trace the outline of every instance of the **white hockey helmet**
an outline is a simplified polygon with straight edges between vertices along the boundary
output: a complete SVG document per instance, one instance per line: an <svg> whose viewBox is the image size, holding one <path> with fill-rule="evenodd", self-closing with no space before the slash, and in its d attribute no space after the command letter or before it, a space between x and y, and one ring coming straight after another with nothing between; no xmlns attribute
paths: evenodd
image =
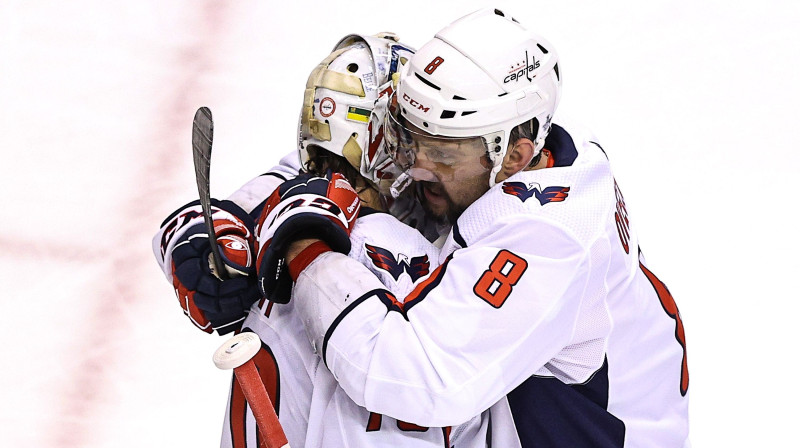
<svg viewBox="0 0 800 448"><path fill-rule="evenodd" d="M411 48L398 42L398 38L389 32L373 36L353 34L346 36L337 43L332 53L313 70L307 82L299 125L299 148L301 164L305 165L309 158L307 149L309 145L315 145L344 158L383 193L387 193L392 181L399 173L388 154L384 143L383 132L384 119L389 99L394 90L393 76L409 59L414 52Z"/></svg>
<svg viewBox="0 0 800 448"><path fill-rule="evenodd" d="M561 93L561 79L556 51L549 42L524 27L516 20L498 9L482 9L457 20L437 33L433 39L421 47L401 73L396 95L397 105L387 119L387 136L392 154L402 168L409 169L421 145L432 145L438 140L443 147L452 146L462 148L470 146L487 150L491 164L490 187L494 184L509 143L510 132L517 126L534 119L530 134L535 146L534 157L542 149ZM481 139L472 145L464 144L468 139Z"/></svg>

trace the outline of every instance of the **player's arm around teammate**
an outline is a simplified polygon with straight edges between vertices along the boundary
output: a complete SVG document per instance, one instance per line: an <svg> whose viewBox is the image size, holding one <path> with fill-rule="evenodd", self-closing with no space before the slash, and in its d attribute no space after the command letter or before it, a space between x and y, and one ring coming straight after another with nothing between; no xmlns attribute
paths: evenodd
<svg viewBox="0 0 800 448"><path fill-rule="evenodd" d="M325 240L333 247L370 269L388 289L404 295L438 257L438 250L417 231L401 223L387 213L380 194L382 180L390 176L393 168L379 137L382 133L383 108L373 103L391 91L391 68L402 63L409 51L396 40L371 36L350 35L344 38L312 73L307 84L300 121L299 157L305 173L279 186L266 201L256 231L259 235L258 267L262 281L269 277L271 295L254 305L244 323L244 330L257 333L263 344L256 361L279 418L292 445L315 447L370 446L400 446L437 448L455 443L464 448L484 446L488 426L482 416L471 419L469 424L452 428L424 428L398 421L357 406L342 390L315 354L304 333L302 321L288 295L285 266L277 264L273 255L280 247L262 243L280 238L279 234L268 234L265 222L285 219L291 231L302 235L316 227L324 228ZM223 447L258 444L251 415L234 383L229 402L223 436ZM351 223L360 210L362 215L349 238L340 224ZM311 204L305 210L297 204Z"/></svg>
<svg viewBox="0 0 800 448"><path fill-rule="evenodd" d="M394 159L420 187L428 209L455 224L443 248L441 265L403 299L392 296L373 276L340 255L298 243L290 246L289 263L298 273L294 293L310 339L344 390L361 406L421 425L443 426L487 409L506 394L523 446L688 446L687 406L688 373L682 321L669 291L646 267L638 249L638 240L605 154L594 138L573 127L552 124L562 79L554 48L499 10L484 10L453 23L420 49L401 76L387 137L393 146Z"/></svg>

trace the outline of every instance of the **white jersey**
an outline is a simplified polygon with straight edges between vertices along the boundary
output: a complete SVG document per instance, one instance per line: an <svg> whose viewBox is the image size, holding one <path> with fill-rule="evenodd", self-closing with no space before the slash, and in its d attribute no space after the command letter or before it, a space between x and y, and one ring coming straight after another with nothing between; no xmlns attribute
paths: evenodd
<svg viewBox="0 0 800 448"><path fill-rule="evenodd" d="M243 330L256 332L262 340L262 349L254 359L291 445L299 447L394 446L448 447L457 442L459 448L486 446L488 415L471 418L468 423L452 428L426 428L389 418L357 406L343 391L309 344L298 315L293 311L294 300L285 305L262 301L253 305L243 325ZM385 281L385 287L394 290L401 296L411 290L413 283L438 263L438 250L417 232L386 214L375 214L360 219L352 234L353 257L368 266ZM284 181L297 175L299 164L296 152L283 158L278 166L253 179L227 198L256 219L267 197ZM236 380L232 381L221 441L222 448L258 447L255 419ZM200 205L195 200L166 219L153 239L154 254L168 280L172 281L171 250L182 234L193 225L203 222ZM392 208L405 222L420 224L424 218L421 210L407 199L394 202ZM437 231L434 223L426 227L429 237Z"/></svg>
<svg viewBox="0 0 800 448"><path fill-rule="evenodd" d="M381 285L360 265L331 251L320 256L301 273L295 286L298 296L314 298L297 304L313 342L323 349L323 360L351 398L363 407L422 425L447 426L482 412L506 395L521 446L552 447L688 446L688 376L684 330L675 302L664 284L647 268L639 249L639 240L603 149L587 134L554 125L545 147L552 151L555 167L522 172L493 187L461 215L441 251L441 264L406 297L402 309L392 308L381 299ZM345 296L357 299L344 308L341 304ZM346 281L336 280L340 272L348 272Z"/></svg>
<svg viewBox="0 0 800 448"><path fill-rule="evenodd" d="M254 305L244 323L243 330L257 332L262 342L262 349L255 361L291 445L301 447L392 447L399 446L436 448L486 446L488 418L477 417L457 428L428 428L393 419L358 406L347 396L315 353L305 334L303 324L294 307L295 299L286 304L263 301ZM385 288L403 295L411 291L416 281L427 275L438 259L439 250L414 230L387 214L375 213L359 218L351 235L352 249L349 256L378 277ZM237 383L233 382L223 434L222 447L258 447L256 425ZM339 272L339 281L346 281L348 272Z"/></svg>

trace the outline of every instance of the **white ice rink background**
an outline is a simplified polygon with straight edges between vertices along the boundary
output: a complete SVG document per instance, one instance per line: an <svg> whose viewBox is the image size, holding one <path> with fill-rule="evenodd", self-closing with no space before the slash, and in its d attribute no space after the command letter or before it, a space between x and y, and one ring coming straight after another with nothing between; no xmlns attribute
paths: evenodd
<svg viewBox="0 0 800 448"><path fill-rule="evenodd" d="M189 325L151 255L150 239L164 216L196 195L190 151L190 125L194 111L203 104L213 109L216 129L212 170L212 195L222 197L271 166L292 147L306 76L343 34L393 31L417 47L448 22L489 2L412 0L399 2L231 0L53 1L1 0L0 5L0 345L0 446L70 448L166 446L217 447L230 376L212 366L211 354L224 339L203 334ZM798 58L800 54L800 2L772 0L547 1L497 1L522 22L541 31L559 50L564 81L563 108L592 128L610 157L651 268L668 284L682 312L688 342L692 437L695 447L786 446L796 442L798 392L793 379L800 312L797 214L800 183Z"/></svg>

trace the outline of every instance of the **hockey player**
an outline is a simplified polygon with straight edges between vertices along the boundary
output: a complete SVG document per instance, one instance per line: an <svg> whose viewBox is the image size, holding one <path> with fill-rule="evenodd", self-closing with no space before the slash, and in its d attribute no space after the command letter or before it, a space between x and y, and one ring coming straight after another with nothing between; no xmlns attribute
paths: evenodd
<svg viewBox="0 0 800 448"><path fill-rule="evenodd" d="M416 230L402 224L384 211L387 205L382 199L393 179L393 166L381 143L383 107L393 87L388 77L395 69L391 66L410 56L403 47L387 39L350 36L337 45L338 49L322 62L309 78L300 125L300 156L306 175L285 183L268 199L261 220L269 218L273 202L295 190L335 187L342 178L325 174L332 169L343 172L355 187L362 202L359 222L343 246L350 246L349 256L368 267L391 290L411 292L414 282L430 270L430 260L438 260L438 250ZM284 304L263 300L248 313L243 331L256 331L265 346L256 361L261 364L262 379L275 396L274 404L292 443L298 446L319 447L403 446L444 447L456 442L467 447L467 439L480 440L474 435L482 431L479 417L452 435L462 437L451 439L451 428L423 428L373 413L356 405L341 389L309 345L300 319L291 302ZM246 421L240 393L235 384L224 436L238 437L233 433ZM341 210L350 215L358 213L358 207L346 212L356 192L344 188ZM302 231L304 216L293 216L292 229ZM250 438L255 435L254 425L250 421ZM380 94L385 97L373 106ZM288 295L275 300L288 301ZM259 259L266 256L259 250Z"/></svg>
<svg viewBox="0 0 800 448"><path fill-rule="evenodd" d="M197 326L223 333L234 327L259 334L263 347L254 359L290 442L295 447L393 446L446 447L457 442L459 447L485 446L489 422L479 416L456 428L426 428L385 417L357 406L341 389L309 345L299 317L285 296L272 301L256 301L242 324L235 311L253 295L253 218L230 201L217 203L214 222L225 263L234 277L224 281L211 277L208 240L194 204L167 220L154 241L156 254L167 276L173 280L184 310ZM309 77L300 122L300 160L306 173L290 180L254 210L266 219L275 198L315 185L335 185L346 177L358 190L363 205L359 223L343 245L352 247L349 255L369 268L389 289L406 294L438 258L438 250L418 232L383 211L389 205L380 199L394 179L393 166L381 143L385 103L393 89L391 74L411 55L408 49L391 38L353 35L345 37ZM222 447L259 446L255 422L237 382L233 381L222 435ZM271 185L260 179L236 194L235 198L263 197ZM408 203L392 202L406 218L417 219ZM286 159L280 169L269 176L293 175ZM356 192L347 188L340 197L354 199ZM292 220L293 229L302 229L304 218ZM326 174L331 169L344 172L345 176ZM351 217L359 211L358 206L348 212ZM224 318L217 317L225 310L231 310Z"/></svg>
<svg viewBox="0 0 800 448"><path fill-rule="evenodd" d="M521 446L554 447L688 447L688 375L684 328L676 304L664 283L645 265L637 234L605 152L591 134L553 116L560 96L562 74L554 47L501 11L489 9L470 14L443 29L417 52L402 72L386 131L396 161L406 169L405 176L421 183L429 210L455 222L441 252L439 265L402 300L386 300L388 292L364 265L328 249L314 237L291 243L285 257L296 280L292 301L321 357L347 394L360 406L419 425L446 426L480 413L506 395L505 411L511 412Z"/></svg>

